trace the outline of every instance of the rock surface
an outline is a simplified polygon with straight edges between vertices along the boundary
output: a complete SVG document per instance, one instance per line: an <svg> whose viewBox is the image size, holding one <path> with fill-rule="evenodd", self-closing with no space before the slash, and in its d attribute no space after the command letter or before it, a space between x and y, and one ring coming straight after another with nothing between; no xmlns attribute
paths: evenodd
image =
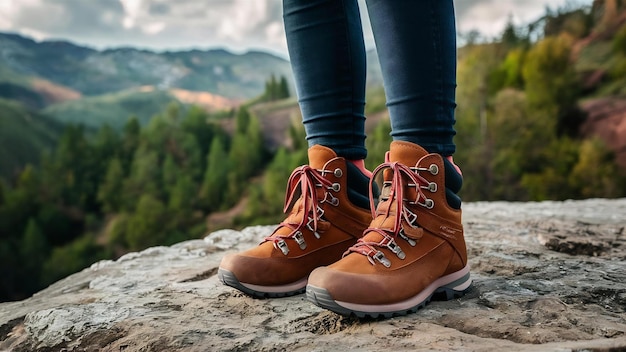
<svg viewBox="0 0 626 352"><path fill-rule="evenodd" d="M433 302L416 314L384 320L360 320L342 317L309 304L302 295L289 298L260 300L247 297L219 282L216 273L221 257L227 252L240 250L255 245L273 227L252 227L241 231L221 230L205 238L128 254L115 261L102 261L59 282L23 301L0 304L0 351L179 351L264 351L389 350L606 351L626 350L626 200L594 200L529 203L468 203L464 205L466 233L474 281L473 289L463 298L446 302Z"/></svg>

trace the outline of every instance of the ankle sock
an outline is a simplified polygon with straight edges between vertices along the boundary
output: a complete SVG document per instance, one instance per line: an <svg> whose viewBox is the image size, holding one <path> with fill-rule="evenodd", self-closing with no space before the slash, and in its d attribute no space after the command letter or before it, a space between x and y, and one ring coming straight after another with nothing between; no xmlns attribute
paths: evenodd
<svg viewBox="0 0 626 352"><path fill-rule="evenodd" d="M444 157L445 180L446 194L446 198L449 206L455 209L461 209L461 199L457 194L460 190L462 186L463 179L460 168L454 163L451 156L447 157Z"/></svg>
<svg viewBox="0 0 626 352"><path fill-rule="evenodd" d="M363 160L347 160L347 194L350 201L355 205L365 209L370 209L369 194L369 187L370 179L372 175L371 171L366 169ZM374 184L374 196L377 200L379 193L376 184Z"/></svg>
<svg viewBox="0 0 626 352"><path fill-rule="evenodd" d="M347 160L348 163L352 163L355 167L356 166L359 171L361 171L361 173L369 178L373 177L372 176L372 172L366 169L365 166L364 159L361 159L357 160Z"/></svg>

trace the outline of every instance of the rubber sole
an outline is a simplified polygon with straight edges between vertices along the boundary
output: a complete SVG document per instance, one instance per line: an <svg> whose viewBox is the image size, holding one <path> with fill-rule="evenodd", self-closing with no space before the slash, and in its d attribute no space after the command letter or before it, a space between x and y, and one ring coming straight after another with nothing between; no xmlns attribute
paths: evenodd
<svg viewBox="0 0 626 352"><path fill-rule="evenodd" d="M286 297L304 293L306 288L307 278L303 279L291 284L279 286L263 286L241 283L231 271L220 268L218 270L218 277L221 282L255 298L275 298Z"/></svg>
<svg viewBox="0 0 626 352"><path fill-rule="evenodd" d="M404 301L390 304L380 305L368 305L343 302L334 300L332 296L326 289L310 285L306 286L306 296L309 301L318 306L332 311L345 316L355 316L359 318L390 318L396 316L401 316L417 312L420 308L424 308L427 304L433 300L449 300L462 297L471 289L471 279L469 271L469 267L467 267L457 272L438 279L422 291L414 296Z"/></svg>

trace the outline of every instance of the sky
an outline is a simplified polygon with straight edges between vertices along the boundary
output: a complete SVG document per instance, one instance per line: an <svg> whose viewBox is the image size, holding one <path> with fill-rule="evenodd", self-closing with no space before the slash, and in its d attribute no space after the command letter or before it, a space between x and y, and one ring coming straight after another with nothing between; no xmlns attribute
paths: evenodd
<svg viewBox="0 0 626 352"><path fill-rule="evenodd" d="M287 51L282 20L282 0L0 0L0 31L18 33L38 40L61 39L100 49L125 46L129 46L160 51L168 50L205 49L218 47L237 52L262 49L287 58ZM458 34L476 30L486 37L498 36L510 17L517 24L527 23L541 17L548 5L554 9L567 3L590 4L593 0L455 0ZM368 48L374 45L364 0L359 0L364 26L364 36Z"/></svg>

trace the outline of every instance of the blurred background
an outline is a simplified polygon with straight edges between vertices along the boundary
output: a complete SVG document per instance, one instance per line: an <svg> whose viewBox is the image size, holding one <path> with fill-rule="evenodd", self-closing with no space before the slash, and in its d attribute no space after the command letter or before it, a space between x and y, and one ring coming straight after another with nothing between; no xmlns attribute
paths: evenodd
<svg viewBox="0 0 626 352"><path fill-rule="evenodd" d="M198 238L220 228L239 228L254 224L275 224L281 220L285 183L292 169L306 162L306 147L285 43L280 0L191 1L137 0L84 1L80 0L0 0L0 301L19 300L100 259L114 259L131 251ZM462 196L465 201L497 200L530 201L626 196L626 0L569 1L519 0L457 0L458 64L456 162L462 167L465 179ZM382 81L365 7L361 5L368 51L367 122L369 155L365 163L371 168L380 163L391 139Z"/></svg>

